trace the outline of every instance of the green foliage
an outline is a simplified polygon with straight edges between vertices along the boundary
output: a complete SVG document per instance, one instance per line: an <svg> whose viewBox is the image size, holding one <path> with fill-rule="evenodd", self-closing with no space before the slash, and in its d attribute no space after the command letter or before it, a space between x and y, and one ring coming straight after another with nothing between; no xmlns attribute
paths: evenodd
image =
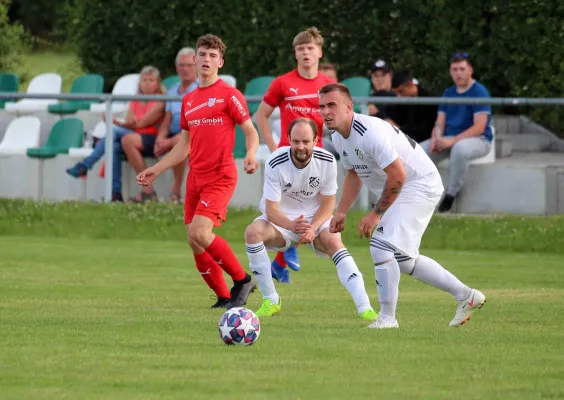
<svg viewBox="0 0 564 400"><path fill-rule="evenodd" d="M158 240L185 241L186 234L184 228L182 206L173 206L166 204L93 204L69 202L55 203L38 203L31 201L0 199L0 236L9 235L39 236L100 239L145 239L149 237ZM423 239L422 248L459 250L464 251L492 250L498 251L564 253L564 220L563 216L543 217L501 216L481 217L445 217L437 215L433 219ZM242 241L245 228L255 218L259 215L259 211L254 209L232 210L228 214L228 222L216 231L228 240L236 242ZM367 240L360 239L356 227L365 213L352 210L347 217L346 229L342 234L344 242L349 246L368 246Z"/></svg>
<svg viewBox="0 0 564 400"><path fill-rule="evenodd" d="M0 2L0 71L11 72L20 63L22 54L29 48L29 38L21 25L17 23L10 23L8 16L8 12L9 2Z"/></svg>
<svg viewBox="0 0 564 400"><path fill-rule="evenodd" d="M452 83L448 73L448 59L455 50L469 51L478 79L483 82L494 96L508 97L519 96L560 96L564 78L564 3L554 0L515 0L479 0L461 3L456 0L438 0L375 2L352 0L330 0L322 4L309 0L268 3L258 0L242 0L230 3L188 2L181 0L156 0L146 3L129 0L75 0L73 20L80 57L87 71L104 74L110 86L122 74L137 71L145 64L155 64L166 74L172 73L174 56L181 46L193 45L200 35L211 32L221 36L228 46L223 72L235 75L242 89L251 78L261 75L277 75L294 67L292 41L296 33L310 26L318 26L326 40L324 58L339 65L340 78L367 74L373 62L379 58L388 59L395 68L410 68L426 88L438 95ZM533 114L553 126L564 127L564 117L547 108L536 108Z"/></svg>
<svg viewBox="0 0 564 400"><path fill-rule="evenodd" d="M62 16L63 11L62 7L66 0L13 0L9 12L10 20L18 22L35 37L46 39L54 39L53 34L58 21Z"/></svg>

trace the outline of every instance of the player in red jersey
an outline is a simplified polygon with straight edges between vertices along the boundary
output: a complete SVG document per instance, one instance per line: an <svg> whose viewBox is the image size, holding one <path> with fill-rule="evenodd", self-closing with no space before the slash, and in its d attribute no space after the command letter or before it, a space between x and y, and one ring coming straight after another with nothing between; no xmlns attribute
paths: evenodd
<svg viewBox="0 0 564 400"><path fill-rule="evenodd" d="M293 41L293 45L297 64L297 68L275 79L270 86L261 103L256 113L256 123L265 143L271 152L282 146L290 146L288 134L290 123L297 118L305 117L315 121L318 127L318 132L323 132L323 122L319 109L318 90L327 84L334 83L334 79L330 78L319 72L319 61L322 55L323 38L317 28L313 27L297 34ZM299 260L296 247L290 247L285 253L279 252L272 263L272 276L280 282L290 283L289 272L285 267L288 266L297 272L300 268ZM276 107L280 107L281 127L281 136L280 143L276 144L273 137L269 119ZM322 148L322 134L317 137L317 146Z"/></svg>
<svg viewBox="0 0 564 400"><path fill-rule="evenodd" d="M197 40L195 60L199 78L199 87L183 98L181 110L181 138L172 150L155 165L137 175L139 185L148 185L161 173L184 161L189 154L189 173L187 178L184 216L189 244L192 249L197 268L209 287L215 292L218 299L212 308L224 307L229 308L243 306L257 284L245 271L226 241L213 233L214 226L219 226L226 218L227 207L236 187L238 173L233 154L235 138L235 124L239 125L245 134L247 152L244 161L245 173L253 174L259 166L254 157L259 144L258 134L250 118L246 102L241 92L219 79L218 71L224 64L223 58L226 47L219 37L207 34ZM222 268L233 280L234 284L230 292L223 277Z"/></svg>

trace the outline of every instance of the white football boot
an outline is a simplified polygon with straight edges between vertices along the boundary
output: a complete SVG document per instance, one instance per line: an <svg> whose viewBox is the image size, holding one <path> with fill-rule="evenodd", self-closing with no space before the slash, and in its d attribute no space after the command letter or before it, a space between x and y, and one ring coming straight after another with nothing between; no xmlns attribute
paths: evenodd
<svg viewBox="0 0 564 400"><path fill-rule="evenodd" d="M387 319L379 318L378 319L368 326L368 328L381 329L395 328L399 328L399 323L395 319L391 321Z"/></svg>
<svg viewBox="0 0 564 400"><path fill-rule="evenodd" d="M457 308L455 315L453 319L448 326L453 327L458 327L462 325L470 319L474 311L479 309L483 306L486 301L485 295L476 289L472 289L470 294L468 298L460 302Z"/></svg>

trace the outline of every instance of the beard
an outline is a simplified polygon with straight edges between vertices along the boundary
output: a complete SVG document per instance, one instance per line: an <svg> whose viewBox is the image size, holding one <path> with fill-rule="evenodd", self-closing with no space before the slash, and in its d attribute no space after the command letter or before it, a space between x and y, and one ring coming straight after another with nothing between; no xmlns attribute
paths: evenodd
<svg viewBox="0 0 564 400"><path fill-rule="evenodd" d="M303 163L307 162L311 158L311 154L306 150L305 152L298 152L292 151L292 154L295 160L301 163Z"/></svg>

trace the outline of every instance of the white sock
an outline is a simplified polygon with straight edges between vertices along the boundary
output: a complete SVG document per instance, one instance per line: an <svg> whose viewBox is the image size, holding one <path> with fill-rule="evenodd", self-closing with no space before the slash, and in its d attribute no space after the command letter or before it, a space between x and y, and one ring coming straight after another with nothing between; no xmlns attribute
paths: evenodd
<svg viewBox="0 0 564 400"><path fill-rule="evenodd" d="M377 288L380 305L380 318L390 321L395 321L396 317L396 310L399 292L400 274L400 269L398 263L394 257L394 249L387 244L372 237L370 250L374 262Z"/></svg>
<svg viewBox="0 0 564 400"><path fill-rule="evenodd" d="M333 262L335 263L340 281L342 284L350 294L356 306L359 315L363 312L371 308L370 301L365 288L363 277L354 260L345 247L344 249L338 250L332 257Z"/></svg>
<svg viewBox="0 0 564 400"><path fill-rule="evenodd" d="M432 286L452 294L457 301L461 301L470 296L471 289L463 283L451 273L445 269L438 263L434 259L421 255L416 259L412 273L412 276L417 279Z"/></svg>
<svg viewBox="0 0 564 400"><path fill-rule="evenodd" d="M271 273L271 262L263 242L261 242L254 244L246 244L246 250L250 265L250 268L257 281L260 291L263 295L263 299L269 299L274 304L278 304L279 300L279 296L275 288Z"/></svg>

